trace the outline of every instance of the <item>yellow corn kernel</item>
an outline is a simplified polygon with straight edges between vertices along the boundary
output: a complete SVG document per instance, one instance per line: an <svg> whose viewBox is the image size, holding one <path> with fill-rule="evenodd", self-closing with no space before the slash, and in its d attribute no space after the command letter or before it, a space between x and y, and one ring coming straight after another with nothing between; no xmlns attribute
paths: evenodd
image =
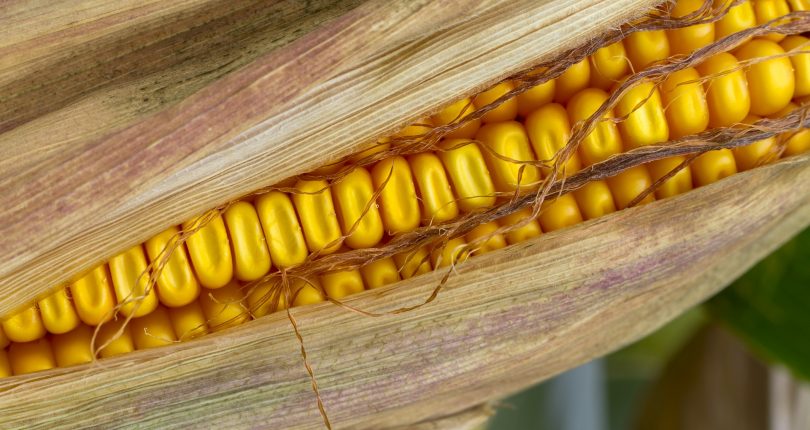
<svg viewBox="0 0 810 430"><path fill-rule="evenodd" d="M608 184L612 192L616 206L620 210L625 208L638 196L653 184L648 171L645 166L635 166L607 179ZM654 200L652 192L639 202L638 205L649 203Z"/></svg>
<svg viewBox="0 0 810 430"><path fill-rule="evenodd" d="M540 180L540 171L535 165L523 164L519 162L535 160L526 131L521 123L514 121L508 121L499 123L487 124L482 127L475 137L490 149L484 152L484 157L491 173L497 191L508 192L514 191L519 188L523 191L530 189L533 185L537 185ZM499 155L506 159L499 158L495 154Z"/></svg>
<svg viewBox="0 0 810 430"><path fill-rule="evenodd" d="M115 301L111 287L111 282L106 264L101 264L75 281L70 285L70 289L73 302L79 317L85 324L95 326L112 318L114 311Z"/></svg>
<svg viewBox="0 0 810 430"><path fill-rule="evenodd" d="M453 139L444 141L438 154L449 176L458 199L457 203L461 210L466 212L481 208L489 207L495 204L495 190L490 173L479 146L468 139Z"/></svg>
<svg viewBox="0 0 810 430"><path fill-rule="evenodd" d="M613 116L613 111L607 111L602 120L597 122L594 128L581 142L578 149L583 165L587 166L602 161L615 154L622 152L622 145L620 135L615 123L611 120ZM584 121L589 117L607 100L608 96L604 91L594 88L590 88L577 93L569 102L567 107L569 116L573 123Z"/></svg>
<svg viewBox="0 0 810 430"><path fill-rule="evenodd" d="M557 158L557 153L567 144L571 134L571 126L568 118L568 114L563 106L555 103L551 103L539 108L525 119L525 125L528 136L537 159L550 166L541 169L544 176L548 176L551 172L551 168ZM562 166L561 176L574 174L581 169L579 157L575 151Z"/></svg>
<svg viewBox="0 0 810 430"><path fill-rule="evenodd" d="M802 130L788 132L783 134L779 139L787 139L783 155L785 157L799 154L810 150L810 129L803 128ZM781 117L788 114L799 107L799 106L794 103L790 103L788 106L774 116L777 117ZM0 345L2 345L2 341L0 341Z"/></svg>
<svg viewBox="0 0 810 430"><path fill-rule="evenodd" d="M511 214L505 216L499 220L499 224L506 226L514 226L519 224L521 226L505 233L505 238L508 244L514 244L522 242L538 236L542 233L540 225L536 219L531 218L532 212L532 208L525 208Z"/></svg>
<svg viewBox="0 0 810 430"><path fill-rule="evenodd" d="M472 249L474 255L482 254L503 248L507 245L505 237L499 233L495 233L499 227L496 222L489 222L477 226L465 235L466 241L474 246L473 251ZM488 239L484 240L485 236Z"/></svg>
<svg viewBox="0 0 810 430"><path fill-rule="evenodd" d="M2 348L0 348L0 378L7 377L11 376L13 374L11 366L7 352Z"/></svg>
<svg viewBox="0 0 810 430"><path fill-rule="evenodd" d="M806 52L805 53L792 55L790 58L794 69L794 77L795 87L793 97L797 98L800 97L810 95L810 40L806 37L798 35L792 35L785 38L779 45L786 51Z"/></svg>
<svg viewBox="0 0 810 430"><path fill-rule="evenodd" d="M282 279L278 278L270 283L264 283L255 286L247 291L246 302L250 313L256 318L267 315L275 311L286 308L286 295L287 293L281 283ZM303 281L292 278L288 278L291 297L295 295L297 283L302 285ZM274 295L277 299L274 307Z"/></svg>
<svg viewBox="0 0 810 430"><path fill-rule="evenodd" d="M764 24L772 20L783 16L791 12L787 2L784 0L757 0L753 3L755 15L757 25ZM785 38L785 35L777 33L770 33L763 36L765 38L775 42L779 42Z"/></svg>
<svg viewBox="0 0 810 430"><path fill-rule="evenodd" d="M692 178L690 166L686 166L680 170L672 177L657 187L655 193L656 198L661 199L681 194L692 189ZM676 156L654 161L648 164L648 167L653 183L668 174L686 159L680 156Z"/></svg>
<svg viewBox="0 0 810 430"><path fill-rule="evenodd" d="M431 257L432 264L436 269L448 267L452 264L457 265L463 263L469 255L469 251L466 250L466 243L463 237L457 237L447 241L445 245L433 250Z"/></svg>
<svg viewBox="0 0 810 430"><path fill-rule="evenodd" d="M590 80L591 73L589 59L585 58L580 62L572 65L562 74L556 79L554 101L557 103L564 104L575 94L588 87Z"/></svg>
<svg viewBox="0 0 810 430"><path fill-rule="evenodd" d="M544 232L549 232L574 225L583 221L583 219L575 198L569 193L553 198L555 196L549 196L549 200L544 201L541 211L538 217L539 222Z"/></svg>
<svg viewBox="0 0 810 430"><path fill-rule="evenodd" d="M405 127L393 136L400 137L409 137L422 136L426 134L431 131L434 126L433 121L428 117L424 117L409 125Z"/></svg>
<svg viewBox="0 0 810 430"><path fill-rule="evenodd" d="M45 336L46 330L39 312L36 306L32 306L22 311L21 311L2 322L2 328L8 339L14 342L30 342Z"/></svg>
<svg viewBox="0 0 810 430"><path fill-rule="evenodd" d="M200 304L211 331L215 332L240 325L249 320L251 316L243 303L244 297L244 293L241 286L234 280L221 289L211 290L203 290L200 299Z"/></svg>
<svg viewBox="0 0 810 430"><path fill-rule="evenodd" d="M810 10L810 0L788 0L788 2L792 11L805 11Z"/></svg>
<svg viewBox="0 0 810 430"><path fill-rule="evenodd" d="M38 302L41 318L45 327L48 332L56 334L68 333L79 325L79 320L74 307L67 293L67 288L62 288L54 293Z"/></svg>
<svg viewBox="0 0 810 430"><path fill-rule="evenodd" d="M421 214L416 192L409 164L402 156L385 158L379 162L373 167L371 172L374 189L381 189L378 201L383 223L387 231L390 235L414 230L419 226Z"/></svg>
<svg viewBox="0 0 810 430"><path fill-rule="evenodd" d="M0 325L0 350L6 347L10 342L2 328L2 325Z"/></svg>
<svg viewBox="0 0 810 430"><path fill-rule="evenodd" d="M199 301L194 301L184 306L169 309L169 315L172 325L173 330L176 335L178 340L185 341L206 334L209 332L206 318Z"/></svg>
<svg viewBox="0 0 810 430"><path fill-rule="evenodd" d="M436 126L440 126L452 123L457 123L470 114L475 110L474 103L468 98L464 98L449 105L436 114L431 117L432 121ZM473 138L481 124L481 119L478 119L469 121L459 128L443 136L448 139L455 138Z"/></svg>
<svg viewBox="0 0 810 430"><path fill-rule="evenodd" d="M341 299L347 296L364 291L364 286L362 276L359 270L348 270L346 271L339 271L327 273L321 276L320 280L327 297L334 299Z"/></svg>
<svg viewBox="0 0 810 430"><path fill-rule="evenodd" d="M305 305L324 302L325 300L320 282L316 279L310 279L294 278L290 280L290 291L293 307L303 306ZM278 310L282 310L287 308L287 299L286 292L282 291L279 297ZM260 301L259 306L263 306L263 316L270 312L269 297L265 295L264 299ZM251 300L249 296L247 300Z"/></svg>
<svg viewBox="0 0 810 430"><path fill-rule="evenodd" d="M591 67L590 86L602 89L607 90L614 86L619 80L629 73L630 65L622 40L598 49L590 58Z"/></svg>
<svg viewBox="0 0 810 430"><path fill-rule="evenodd" d="M667 35L670 47L670 51L672 55L689 55L694 51L714 42L715 38L715 28L714 23L705 23L688 26L684 28L667 30ZM700 10L705 0L677 0L670 11L670 16L678 18L686 16Z"/></svg>
<svg viewBox="0 0 810 430"><path fill-rule="evenodd" d="M253 205L247 202L241 201L229 207L223 214L233 249L236 278L245 282L256 280L263 276L270 270L272 263L258 215Z"/></svg>
<svg viewBox="0 0 810 430"><path fill-rule="evenodd" d="M286 268L300 264L305 261L308 255L307 246L293 205L287 194L277 191L272 191L257 197L256 206L266 239L272 261L280 268Z"/></svg>
<svg viewBox="0 0 810 430"><path fill-rule="evenodd" d="M49 369L56 367L56 362L51 347L50 343L47 339L44 338L34 341L22 343L14 343L10 346L8 355L13 374L17 375L26 374Z"/></svg>
<svg viewBox="0 0 810 430"><path fill-rule="evenodd" d="M224 222L220 214L212 219L205 226L198 230L187 239L186 243L193 267L201 285L207 288L220 288L226 285L233 276L233 264L229 240ZM194 220L183 224L184 229L194 228L198 221Z"/></svg>
<svg viewBox="0 0 810 430"><path fill-rule="evenodd" d="M616 211L616 206L611 192L607 182L600 180L586 183L584 186L574 191L573 193L583 218L587 220L596 218Z"/></svg>
<svg viewBox="0 0 810 430"><path fill-rule="evenodd" d="M160 306L150 313L142 317L134 318L130 321L131 331L136 349L141 350L172 344L177 340L167 308Z"/></svg>
<svg viewBox="0 0 810 430"><path fill-rule="evenodd" d="M135 346L130 325L124 325L126 318L119 318L107 322L101 325L96 339L95 348L100 348L99 355L104 358L125 354L135 350ZM119 329L121 332L119 336Z"/></svg>
<svg viewBox="0 0 810 430"><path fill-rule="evenodd" d="M81 324L71 331L63 334L54 335L51 339L54 357L59 367L64 367L88 363L93 361L93 352L91 348L93 333L93 329L85 324Z"/></svg>
<svg viewBox="0 0 810 430"><path fill-rule="evenodd" d="M756 115L771 115L783 109L793 98L795 86L793 66L789 58L779 57L749 65L744 72L747 80L751 103L750 112ZM769 40L755 39L741 46L735 53L740 61L751 60L755 61L759 58L785 54L785 52L778 44Z"/></svg>
<svg viewBox="0 0 810 430"><path fill-rule="evenodd" d="M431 153L423 153L410 156L408 160L416 182L423 207L422 222L427 225L435 223L439 223L453 219L458 216L458 207L452 192L445 170L438 156Z"/></svg>
<svg viewBox="0 0 810 430"><path fill-rule="evenodd" d="M109 260L109 267L118 304L126 302L120 309L121 313L127 316L132 315L137 318L153 311L158 305L155 289L151 288L147 291L149 275L145 272L147 267L146 258L141 245L137 245Z"/></svg>
<svg viewBox="0 0 810 430"><path fill-rule="evenodd" d="M511 97L494 109L481 117L481 121L484 123L510 121L516 118L518 111L518 105L516 97ZM481 108L493 102L510 91L514 90L515 86L513 82L509 81L505 81L498 84L488 90L481 93L476 96L473 101L476 109Z"/></svg>
<svg viewBox="0 0 810 430"><path fill-rule="evenodd" d="M710 151L700 155L691 164L694 185L698 187L710 184L737 172L736 163L732 151L728 149L720 149L718 150Z"/></svg>
<svg viewBox="0 0 810 430"><path fill-rule="evenodd" d="M518 112L524 118L540 107L552 101L554 97L556 89L556 80L552 79L531 88L517 96ZM529 73L532 75L544 72L547 69L543 68Z"/></svg>
<svg viewBox="0 0 810 430"><path fill-rule="evenodd" d="M778 156L775 148L776 142L775 137L760 140L748 145L736 147L732 149L733 154L735 159L735 163L738 171L746 171L772 160ZM761 119L760 117L754 115L750 115L744 119L744 124L752 124Z"/></svg>
<svg viewBox="0 0 810 430"><path fill-rule="evenodd" d="M721 19L715 23L715 36L717 40L721 39L737 32L756 26L756 18L753 7L750 2L746 0L729 9L728 13ZM715 4L721 4L725 7L731 4L733 0L715 0Z"/></svg>
<svg viewBox="0 0 810 430"><path fill-rule="evenodd" d="M332 198L327 182L322 180L312 181L306 181L300 180L296 185L297 192L293 194L293 201L304 232L305 239L310 252L319 252L323 255L332 253L339 249L341 243L337 240L342 236Z"/></svg>
<svg viewBox="0 0 810 430"><path fill-rule="evenodd" d="M634 32L624 39L624 44L628 58L635 72L639 72L653 63L663 60L670 56L670 49L669 42L665 30L656 30L652 31L642 31Z"/></svg>
<svg viewBox="0 0 810 430"><path fill-rule="evenodd" d="M618 123L625 149L630 149L638 147L667 141L669 137L669 130L659 91L652 82L645 81L628 90L616 105L615 112L616 116L624 119Z"/></svg>
<svg viewBox="0 0 810 430"><path fill-rule="evenodd" d="M709 126L713 128L733 125L743 120L748 114L751 107L751 100L749 92L749 86L743 71L739 69L739 63L733 55L724 52L711 56L696 68L702 76L714 76L704 82L704 86L710 114L709 121Z"/></svg>
<svg viewBox="0 0 810 430"><path fill-rule="evenodd" d="M399 253L394 255L393 258L397 266L400 275L402 279L406 279L432 271L432 267L430 261L427 248L425 247L421 247L412 251Z"/></svg>
<svg viewBox="0 0 810 430"><path fill-rule="evenodd" d="M373 202L375 190L370 173L364 167L356 167L341 180L332 185L332 192L343 233L348 234L356 222L356 227L344 241L347 246L354 249L371 247L375 245L383 238L383 225L377 205Z"/></svg>
<svg viewBox="0 0 810 430"><path fill-rule="evenodd" d="M167 306L173 307L182 306L195 300L199 293L199 285L188 258L185 245L178 245L171 253L157 280L157 294L160 302ZM173 226L149 239L145 244L148 256L153 265L157 265L163 256L161 255L170 243L176 243L179 231L178 227Z"/></svg>
<svg viewBox="0 0 810 430"><path fill-rule="evenodd" d="M385 285L391 284L400 280L398 269L392 258L384 258L365 265L360 268L360 270L365 286L370 289L381 287Z"/></svg>
<svg viewBox="0 0 810 430"><path fill-rule="evenodd" d="M665 111L671 140L703 131L709 126L709 108L702 85L699 80L700 76L695 68L687 68L670 74L661 86L661 96Z"/></svg>

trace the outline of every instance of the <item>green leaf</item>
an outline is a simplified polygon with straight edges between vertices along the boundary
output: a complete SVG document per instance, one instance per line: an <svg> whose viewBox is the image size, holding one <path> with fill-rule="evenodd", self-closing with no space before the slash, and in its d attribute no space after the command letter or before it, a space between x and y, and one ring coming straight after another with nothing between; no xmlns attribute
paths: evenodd
<svg viewBox="0 0 810 430"><path fill-rule="evenodd" d="M757 265L723 292L708 302L711 313L729 326L746 341L753 350L768 359L784 364L798 377L810 380L810 229L807 229Z"/></svg>

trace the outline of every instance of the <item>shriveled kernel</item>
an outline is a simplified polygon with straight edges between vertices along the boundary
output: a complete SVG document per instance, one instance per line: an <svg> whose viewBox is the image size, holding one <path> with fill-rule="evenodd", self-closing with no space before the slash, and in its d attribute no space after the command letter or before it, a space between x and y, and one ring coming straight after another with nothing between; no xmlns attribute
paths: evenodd
<svg viewBox="0 0 810 430"><path fill-rule="evenodd" d="M623 149L619 132L613 120L613 112L609 110L603 115L603 120L597 121L593 129L581 142L578 148L583 165L587 166L604 160L612 155L620 153ZM604 91L594 88L590 88L580 92L573 97L567 107L568 113L572 123L582 122L589 118L607 100L608 96Z"/></svg>
<svg viewBox="0 0 810 430"><path fill-rule="evenodd" d="M18 375L31 373L51 369L57 366L50 343L47 339L43 338L34 341L22 343L12 343L8 353L13 375Z"/></svg>
<svg viewBox="0 0 810 430"><path fill-rule="evenodd" d="M146 271L147 263L145 254L141 245L136 245L109 260L109 267L117 301L121 306L120 311L123 315L139 317L152 312L158 304L155 288L151 288L147 291L149 275Z"/></svg>
<svg viewBox="0 0 810 430"><path fill-rule="evenodd" d="M610 189L606 181L602 180L588 182L582 187L574 191L573 194L577 202L583 217L587 220L596 218L617 211L616 206Z"/></svg>
<svg viewBox="0 0 810 430"><path fill-rule="evenodd" d="M160 306L154 311L144 316L138 318L134 318L130 321L131 331L136 349L145 349L168 345L177 341L167 307Z"/></svg>
<svg viewBox="0 0 810 430"><path fill-rule="evenodd" d="M407 157L412 171L422 203L422 223L426 225L443 222L456 218L459 210L444 168L438 156L432 153L422 153Z"/></svg>
<svg viewBox="0 0 810 430"><path fill-rule="evenodd" d="M532 218L532 212L531 208L525 208L511 214L505 216L498 221L500 225L515 227L504 234L506 240L510 245L522 242L538 236L542 233L540 225L536 219Z"/></svg>
<svg viewBox="0 0 810 430"><path fill-rule="evenodd" d="M555 103L550 103L538 109L526 118L525 125L528 136L537 159L549 167L540 168L544 176L548 176L551 172L559 152L567 143L571 135L571 127L567 112L563 106ZM571 175L580 170L581 166L578 154L574 152L561 167L560 175Z"/></svg>
<svg viewBox="0 0 810 430"><path fill-rule="evenodd" d="M709 125L709 108L702 85L699 80L700 76L697 70L693 68L687 68L682 70L671 73L663 83L660 91L669 129L671 139L675 139L704 131Z"/></svg>
<svg viewBox="0 0 810 430"><path fill-rule="evenodd" d="M321 276L320 281L328 297L334 299L341 299L352 294L361 292L365 289L364 286L362 276L359 270L353 270L339 271L327 273Z"/></svg>
<svg viewBox="0 0 810 430"><path fill-rule="evenodd" d="M468 97L457 101L447 106L439 112L431 117L432 121L436 126L440 126L452 123L459 123L467 116L471 114L476 109L473 103ZM481 124L481 119L469 120L462 126L455 130L443 136L448 139L455 138L473 138Z"/></svg>
<svg viewBox="0 0 810 430"><path fill-rule="evenodd" d="M469 257L469 252L466 248L466 242L463 237L457 237L447 241L444 245L436 249L432 252L431 259L433 266L437 269L447 267L451 265L457 265L462 263Z"/></svg>
<svg viewBox="0 0 810 430"><path fill-rule="evenodd" d="M798 35L792 35L785 38L779 45L786 51L804 52L805 53L791 55L790 60L793 66L795 87L793 97L796 98L810 95L810 40L806 37Z"/></svg>
<svg viewBox="0 0 810 430"><path fill-rule="evenodd" d="M412 251L408 251L396 254L393 257L399 272L402 279L407 279L422 274L430 272L432 269L428 251L426 247L421 247Z"/></svg>
<svg viewBox="0 0 810 430"><path fill-rule="evenodd" d="M199 301L196 300L186 305L169 309L169 314L173 329L178 339L182 341L191 339L208 333L209 331L207 323L207 319L204 314Z"/></svg>
<svg viewBox="0 0 810 430"><path fill-rule="evenodd" d="M485 124L475 137L490 149L484 152L484 157L491 173L495 187L498 191L509 192L517 190L526 191L537 185L540 179L540 170L534 165L520 163L527 161L534 161L534 155L531 149L526 131L521 123L513 121L509 121L493 124Z"/></svg>
<svg viewBox="0 0 810 430"><path fill-rule="evenodd" d="M201 285L207 288L220 288L226 285L233 276L233 264L229 240L224 222L221 215L217 214L204 226L198 230L187 239L186 243L193 267ZM183 224L183 229L190 229L196 226L201 220L197 219Z"/></svg>
<svg viewBox="0 0 810 430"><path fill-rule="evenodd" d="M7 338L14 342L29 342L41 338L46 335L46 330L39 312L36 306L32 306L13 315L2 322L2 328Z"/></svg>
<svg viewBox="0 0 810 430"><path fill-rule="evenodd" d="M756 0L753 3L756 20L757 25L761 25L790 13L790 9L787 2L784 0ZM761 36L774 42L778 42L785 38L785 35L777 33L770 33L763 36Z"/></svg>
<svg viewBox="0 0 810 430"><path fill-rule="evenodd" d="M733 174L737 172L736 163L732 151L728 149L720 149L707 152L698 156L691 164L694 185L698 187L710 184Z"/></svg>
<svg viewBox="0 0 810 430"><path fill-rule="evenodd" d="M378 200L383 223L388 233L393 234L411 231L419 226L421 215L415 187L409 164L404 157L397 156L382 160L373 167L371 172L374 187L381 190Z"/></svg>
<svg viewBox="0 0 810 430"><path fill-rule="evenodd" d="M93 361L93 352L91 348L93 333L93 328L81 323L76 328L69 332L62 334L55 335L51 337L52 347L56 362L59 367L64 367L88 363Z"/></svg>
<svg viewBox="0 0 810 430"><path fill-rule="evenodd" d="M645 166L636 166L623 171L616 175L607 179L608 184L612 192L616 206L620 210L626 208L631 202L646 190L651 187L652 183L649 173ZM654 200L652 192L639 202L638 205L649 203Z"/></svg>
<svg viewBox="0 0 810 430"><path fill-rule="evenodd" d="M775 148L776 142L775 137L771 137L746 145L733 148L732 151L734 155L736 167L738 171L746 171L772 160L778 155ZM749 115L743 122L746 124L753 124L762 118L753 115Z"/></svg>
<svg viewBox="0 0 810 430"><path fill-rule="evenodd" d="M292 198L301 223L308 248L310 252L318 252L322 255L330 254L338 250L341 244L338 240L342 236L337 218L331 193L327 182L322 180L308 181L301 180L297 182Z"/></svg>
<svg viewBox="0 0 810 430"><path fill-rule="evenodd" d="M697 50L715 41L715 28L714 23L704 23L691 25L683 28L667 30L667 36L669 41L670 49L672 55L688 55ZM670 16L677 18L687 16L701 9L705 0L677 0L674 5L670 10Z"/></svg>
<svg viewBox="0 0 810 430"><path fill-rule="evenodd" d="M654 30L650 31L641 31L632 33L624 40L624 44L628 58L635 72L639 72L655 62L662 61L670 56L670 49L669 42L665 30Z"/></svg>
<svg viewBox="0 0 810 430"><path fill-rule="evenodd" d="M556 84L554 100L557 103L565 103L576 93L588 87L591 73L589 60L586 58L581 61L572 65L556 79Z"/></svg>
<svg viewBox="0 0 810 430"><path fill-rule="evenodd" d="M481 122L486 123L509 121L514 120L518 112L518 105L516 97L511 97L491 111L486 113L481 118ZM510 81L504 81L485 91L477 95L473 100L475 108L478 109L490 104L509 92L515 89L514 83Z"/></svg>
<svg viewBox="0 0 810 430"><path fill-rule="evenodd" d="M580 223L583 219L575 199L572 194L564 194L558 197L550 196L547 201L544 201L541 211L538 217L539 222L544 232L549 232L571 226Z"/></svg>
<svg viewBox="0 0 810 430"><path fill-rule="evenodd" d="M540 84L534 86L517 96L518 110L519 115L525 118L534 111L544 105L551 102L554 97L556 89L556 80L552 79ZM547 69L542 68L530 73L530 76L542 73Z"/></svg>
<svg viewBox="0 0 810 430"><path fill-rule="evenodd" d="M247 202L241 201L233 204L224 212L224 217L233 249L233 253L236 278L245 282L256 280L264 276L270 270L272 263L266 241L258 215L253 205Z"/></svg>
<svg viewBox="0 0 810 430"><path fill-rule="evenodd" d="M713 128L733 125L743 120L749 113L751 106L751 99L749 93L749 86L737 60L733 55L723 52L710 57L697 67L698 72L704 77L712 77L703 82L710 114L709 121L709 126Z"/></svg>
<svg viewBox="0 0 810 430"><path fill-rule="evenodd" d="M746 29L756 26L756 18L753 7L750 1L746 0L730 8L725 16L715 23L715 36L717 40ZM728 7L735 0L715 0L715 5L719 6Z"/></svg>
<svg viewBox="0 0 810 430"><path fill-rule="evenodd" d="M356 167L343 178L332 186L332 193L343 234L349 234L344 243L349 247L354 249L371 247L377 244L382 238L384 231L381 217L374 198L374 187L370 173L364 167Z"/></svg>
<svg viewBox="0 0 810 430"><path fill-rule="evenodd" d="M222 288L214 290L202 290L200 298L200 304L211 331L215 332L240 325L249 320L250 316L243 303L244 293L241 286L235 281L232 281Z"/></svg>
<svg viewBox="0 0 810 430"><path fill-rule="evenodd" d="M182 306L196 300L200 287L187 255L185 246L179 244L171 253L157 280L157 293L160 300L164 305L173 307ZM154 266L158 264L161 258L165 258L162 254L164 250L168 250L167 246L176 242L179 231L177 227L173 226L149 239L145 244L148 255Z"/></svg>
<svg viewBox="0 0 810 430"><path fill-rule="evenodd" d="M68 295L66 288L61 288L54 293L38 302L41 317L44 325L47 331L54 334L60 334L69 332L79 325L79 318L76 313L75 308Z"/></svg>
<svg viewBox="0 0 810 430"><path fill-rule="evenodd" d="M795 85L793 67L790 59L785 57L772 58L760 62L761 58L783 55L785 51L776 43L770 40L754 39L738 48L735 53L740 61L752 60L756 62L747 66L745 71L751 102L750 112L756 115L770 115L779 111L785 107L793 97Z"/></svg>
<svg viewBox="0 0 810 430"><path fill-rule="evenodd" d="M393 259L389 258L385 258L369 263L359 268L366 287L370 289L378 288L396 282L400 280L398 269Z"/></svg>
<svg viewBox="0 0 810 430"><path fill-rule="evenodd" d="M669 129L659 91L652 82L644 81L628 90L620 99L615 109L615 115L623 120L618 124L623 144L627 150L638 147L667 141L669 137Z"/></svg>
<svg viewBox="0 0 810 430"><path fill-rule="evenodd" d="M135 346L130 325L124 325L126 319L120 317L103 324L99 327L99 331L96 340L95 348L100 348L99 355L104 358L125 354L135 350Z"/></svg>
<svg viewBox="0 0 810 430"><path fill-rule="evenodd" d="M473 255L477 255L482 254L503 248L507 245L505 237L501 234L496 232L500 226L495 222L489 222L477 226L465 235L465 238L467 242L474 245L474 248L472 249Z"/></svg>
<svg viewBox="0 0 810 430"><path fill-rule="evenodd" d="M303 263L308 255L308 249L293 205L287 194L275 190L257 197L256 202L256 207L261 222L272 261L278 268L286 268Z"/></svg>
<svg viewBox="0 0 810 430"><path fill-rule="evenodd" d="M630 62L628 58L622 40L612 44L602 47L589 57L591 66L590 85L605 90L607 90L614 86L620 79L629 73L630 69Z"/></svg>
<svg viewBox="0 0 810 430"><path fill-rule="evenodd" d="M446 170L456 194L459 208L463 211L468 212L476 209L489 207L495 204L496 199L494 186L490 172L478 145L469 139L451 139L443 142L438 153Z"/></svg>

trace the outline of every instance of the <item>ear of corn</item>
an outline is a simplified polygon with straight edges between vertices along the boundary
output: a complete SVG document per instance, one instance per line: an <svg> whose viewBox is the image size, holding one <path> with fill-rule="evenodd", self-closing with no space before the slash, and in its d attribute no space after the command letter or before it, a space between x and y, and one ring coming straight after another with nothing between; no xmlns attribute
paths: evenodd
<svg viewBox="0 0 810 430"><path fill-rule="evenodd" d="M732 52L716 54L698 66L671 73L660 86L646 81L624 94L614 109L609 109L557 173L551 168L576 127L596 112L609 97L609 92L633 70L639 71L674 54L687 54L722 37L798 10L810 9L804 0L741 2L717 22L664 31L639 31L575 64L556 79L540 84L447 134L436 151L386 158L368 167L356 167L334 184L323 180L298 180L294 193L272 191L230 205L222 214L216 214L167 256L154 288L148 289L147 265L160 262L164 251L177 241L181 231L176 225L115 256L29 308L5 319L0 326L0 377L90 362L96 353L90 347L93 330L100 325L96 344L100 358L182 341L244 323L277 309L308 304L344 297L464 261L469 255L486 253L625 208L687 158L674 157L627 169L607 180L590 182L569 194L549 197L536 217L528 207L448 240L441 248L422 247L352 269L327 272L315 279L290 279L290 295L272 295L271 286L261 285L247 293L242 286L275 270L301 265L313 252L321 256L341 251L342 246L358 250L382 245L392 237L498 204L499 199L526 192L554 173L564 177L622 152L715 128L755 122L762 116L781 116L799 107L794 101L810 95L810 53L760 60L798 49L807 50L808 38L773 34L748 41ZM731 150L721 149L702 154L638 203L674 196L761 164L773 156L780 136ZM431 127L454 123L516 88L514 81L504 81L471 98L452 103L434 115L402 130L398 136L419 136ZM786 156L810 150L810 131L803 130L784 137ZM677 18L695 12L703 3L699 0L681 0L672 5L671 14ZM391 147L384 138L379 146L354 156L355 161ZM338 172L340 164L318 170L321 175ZM196 226L199 219L182 224L185 231ZM530 163L543 161L543 168Z"/></svg>

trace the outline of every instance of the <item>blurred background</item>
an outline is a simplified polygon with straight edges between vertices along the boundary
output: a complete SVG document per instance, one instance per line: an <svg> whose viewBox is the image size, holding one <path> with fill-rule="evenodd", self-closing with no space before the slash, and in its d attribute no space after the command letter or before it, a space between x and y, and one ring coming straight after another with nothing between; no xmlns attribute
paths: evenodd
<svg viewBox="0 0 810 430"><path fill-rule="evenodd" d="M581 430L669 429L810 430L810 264L810 229L807 229L753 268L714 298L674 320L647 337L607 356L578 367L506 399L494 406L497 412L487 425L490 430L528 429Z"/></svg>

